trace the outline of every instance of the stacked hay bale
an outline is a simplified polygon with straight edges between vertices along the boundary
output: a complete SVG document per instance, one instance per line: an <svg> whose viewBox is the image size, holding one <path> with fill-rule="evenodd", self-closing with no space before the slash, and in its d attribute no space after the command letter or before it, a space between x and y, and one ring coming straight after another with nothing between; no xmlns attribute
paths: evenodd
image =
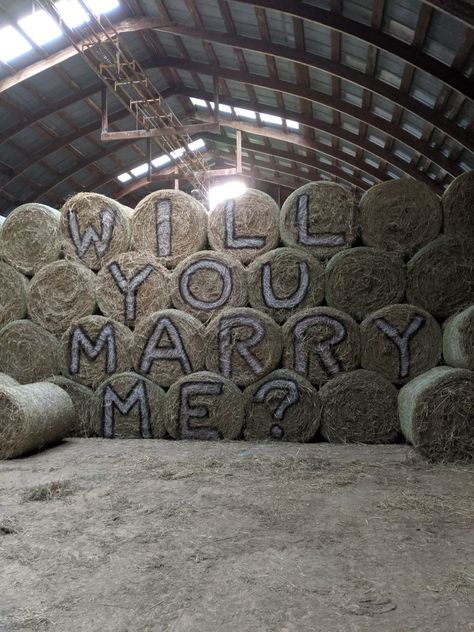
<svg viewBox="0 0 474 632"><path fill-rule="evenodd" d="M1 294L0 313L0 328L12 321L25 318L27 314L27 303L26 299L28 284L28 279L14 268L5 263L0 262L0 290Z"/></svg>
<svg viewBox="0 0 474 632"><path fill-rule="evenodd" d="M443 337L443 352L444 360L449 366L468 369L474 371L474 304L446 321Z"/></svg>

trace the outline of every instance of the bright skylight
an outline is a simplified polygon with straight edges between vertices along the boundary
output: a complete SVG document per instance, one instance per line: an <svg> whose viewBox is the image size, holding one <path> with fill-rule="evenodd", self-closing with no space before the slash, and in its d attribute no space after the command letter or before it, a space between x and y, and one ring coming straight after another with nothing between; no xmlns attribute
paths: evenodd
<svg viewBox="0 0 474 632"><path fill-rule="evenodd" d="M18 24L33 42L34 41L39 47L61 36L62 35L62 31L52 17L43 10L39 10L19 20Z"/></svg>
<svg viewBox="0 0 474 632"><path fill-rule="evenodd" d="M138 177L145 174L148 171L149 167L148 163L144 163L132 169L131 170L132 175L133 173L133 176Z"/></svg>
<svg viewBox="0 0 474 632"><path fill-rule="evenodd" d="M245 193L247 187L244 182L236 180L232 180L219 185L211 187L209 194L209 207L211 211L220 203L226 200L238 197Z"/></svg>
<svg viewBox="0 0 474 632"><path fill-rule="evenodd" d="M286 123L287 127L291 129L298 129L300 128L300 124L296 121L288 119L287 118Z"/></svg>
<svg viewBox="0 0 474 632"><path fill-rule="evenodd" d="M171 161L170 157L167 155L162 155L152 160L151 164L156 168L163 166Z"/></svg>
<svg viewBox="0 0 474 632"><path fill-rule="evenodd" d="M282 126L283 124L283 119L278 116L266 113L260 113L249 109L234 107L235 116L256 120L258 114L262 122ZM204 100L192 97L191 96L191 101L196 107L208 108L208 103ZM297 130L301 127L297 121L286 119L286 124L289 129ZM219 103L219 111L229 114L232 114L232 107L223 103ZM213 101L209 101L210 108L214 109L215 105Z"/></svg>
<svg viewBox="0 0 474 632"><path fill-rule="evenodd" d="M194 106L195 105L201 107L207 107L207 105L206 101L197 98L191 97L191 99L190 99Z"/></svg>
<svg viewBox="0 0 474 632"><path fill-rule="evenodd" d="M234 108L236 115L239 116L252 119L256 119L256 112L251 110L235 107L237 108Z"/></svg>
<svg viewBox="0 0 474 632"><path fill-rule="evenodd" d="M77 0L59 0L56 4L58 11L67 27L71 28L75 28L86 22L90 19L87 13Z"/></svg>
<svg viewBox="0 0 474 632"><path fill-rule="evenodd" d="M282 125L283 123L282 118L274 115L262 113L260 116L262 122L264 122L278 125Z"/></svg>
<svg viewBox="0 0 474 632"><path fill-rule="evenodd" d="M184 149L186 148L182 147L178 149L171 152L170 155L173 159L174 159L178 158L184 154L186 150Z"/></svg>
<svg viewBox="0 0 474 632"><path fill-rule="evenodd" d="M220 103L219 104L218 109L220 112L229 113L229 114L232 112L232 108L230 106ZM209 103L212 109L215 109L215 104L213 101L209 102Z"/></svg>
<svg viewBox="0 0 474 632"><path fill-rule="evenodd" d="M194 142L188 144L188 149L195 152L196 151L200 149L205 147L205 143L203 139L199 139L195 141L192 141Z"/></svg>
<svg viewBox="0 0 474 632"><path fill-rule="evenodd" d="M28 42L13 26L8 26L0 29L0 60L3 62L8 62L17 57L33 49Z"/></svg>
<svg viewBox="0 0 474 632"><path fill-rule="evenodd" d="M122 183L126 183L132 180L132 176L127 172L123 173L118 176L118 180Z"/></svg>

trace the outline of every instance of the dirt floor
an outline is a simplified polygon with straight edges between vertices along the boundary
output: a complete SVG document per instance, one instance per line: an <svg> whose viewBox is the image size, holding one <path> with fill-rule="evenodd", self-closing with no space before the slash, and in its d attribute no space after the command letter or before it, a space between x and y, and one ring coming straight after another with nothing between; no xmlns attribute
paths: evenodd
<svg viewBox="0 0 474 632"><path fill-rule="evenodd" d="M474 629L474 551L473 524L474 468L468 465L433 466L420 461L408 446L356 446L148 441L73 440L33 457L0 463L0 632L32 631L79 632L274 632L468 632Z"/></svg>

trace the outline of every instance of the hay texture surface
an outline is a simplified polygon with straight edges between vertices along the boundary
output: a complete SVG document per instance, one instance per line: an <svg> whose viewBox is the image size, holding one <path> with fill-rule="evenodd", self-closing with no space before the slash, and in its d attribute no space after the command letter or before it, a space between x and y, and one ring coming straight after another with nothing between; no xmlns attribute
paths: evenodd
<svg viewBox="0 0 474 632"><path fill-rule="evenodd" d="M443 232L448 235L460 239L472 239L474 235L474 171L470 171L459 176L453 181L445 191L442 198L443 214L444 223L443 226Z"/></svg>
<svg viewBox="0 0 474 632"><path fill-rule="evenodd" d="M153 255L134 252L128 252L115 257L104 266L98 274L97 283L97 299L100 310L105 315L131 327L140 319L154 312L170 307L170 300L168 284L169 280L169 274Z"/></svg>
<svg viewBox="0 0 474 632"><path fill-rule="evenodd" d="M172 385L166 396L165 405L165 422L168 433L175 439L202 440L235 439L241 434L244 421L244 400L243 395L236 385L219 375L204 371L183 377Z"/></svg>
<svg viewBox="0 0 474 632"><path fill-rule="evenodd" d="M361 320L370 313L389 304L402 302L405 294L406 280L406 268L402 260L398 255L371 248L360 247L336 254L328 263L326 270L326 300L329 305L348 313L357 320Z"/></svg>
<svg viewBox="0 0 474 632"><path fill-rule="evenodd" d="M186 257L193 253L205 249L207 242L207 213L203 205L193 197L181 191L169 190L160 190L152 193L144 198L136 207L132 221L133 249L140 252L148 252L157 257L159 262L167 267L173 268Z"/></svg>
<svg viewBox="0 0 474 632"><path fill-rule="evenodd" d="M407 302L420 306L439 319L444 319L474 302L474 245L467 241L460 241L446 237L441 237L421 249L409 262L407 268Z"/></svg>
<svg viewBox="0 0 474 632"><path fill-rule="evenodd" d="M12 267L7 264L0 262L0 328L9 322L22 319L27 315L27 307L26 296L28 284L28 279Z"/></svg>
<svg viewBox="0 0 474 632"><path fill-rule="evenodd" d="M93 412L93 425L97 436L110 439L154 439L163 438L166 434L164 419L164 408L165 392L157 385L142 376L130 372L114 375L99 386L95 394Z"/></svg>
<svg viewBox="0 0 474 632"><path fill-rule="evenodd" d="M55 443L69 436L74 424L75 416L74 407L70 398L63 390L54 384L46 383L37 383L24 386L0 388L0 459L15 458L41 449L50 444Z"/></svg>
<svg viewBox="0 0 474 632"><path fill-rule="evenodd" d="M55 384L63 389L70 397L73 403L75 411L75 422L73 427L69 436L74 437L90 437L94 435L94 430L91 419L94 391L91 389L63 376L54 376L47 381Z"/></svg>
<svg viewBox="0 0 474 632"><path fill-rule="evenodd" d="M324 268L315 258L299 249L293 248L278 248L259 257L248 267L247 276L250 306L264 312L280 323L284 322L294 311L308 307L320 305L324 299Z"/></svg>
<svg viewBox="0 0 474 632"><path fill-rule="evenodd" d="M361 236L364 244L385 250L398 252L403 255L412 255L422 247L437 237L441 229L442 221L442 212L440 200L428 185L409 178L397 179L375 185L366 192L361 199L359 208Z"/></svg>
<svg viewBox="0 0 474 632"><path fill-rule="evenodd" d="M474 304L467 309L452 317L446 324L443 335L443 354L445 362L450 366L468 369L474 371Z"/></svg>
<svg viewBox="0 0 474 632"><path fill-rule="evenodd" d="M342 186L335 183L321 181L305 184L290 195L282 206L280 220L280 232L282 241L286 246L303 248L316 257L325 258L330 257L337 252L348 248L355 241L357 234L357 227L355 213L355 203L352 194Z"/></svg>
<svg viewBox="0 0 474 632"><path fill-rule="evenodd" d="M95 287L96 280L94 274L86 267L67 260L60 260L44 266L34 277L30 282L27 295L28 312L32 320L39 324L52 333L59 336L63 334L73 320L92 314L96 308Z"/></svg>
<svg viewBox="0 0 474 632"><path fill-rule="evenodd" d="M59 231L60 219L60 212L43 204L30 203L19 206L10 213L3 224L0 234L0 251L4 260L20 272L29 276L34 275L41 267L58 259L61 251L61 243Z"/></svg>
<svg viewBox="0 0 474 632"><path fill-rule="evenodd" d="M177 310L171 309L157 312L148 316L140 321L135 330L133 337L132 357L135 370L163 387L167 387L180 378L190 373L198 371L204 368L204 327L201 322L192 316Z"/></svg>
<svg viewBox="0 0 474 632"><path fill-rule="evenodd" d="M93 389L97 387L111 375L128 371L131 367L132 334L130 330L120 323L106 317L93 315L74 321L61 339L62 355L62 371L65 376Z"/></svg>
<svg viewBox="0 0 474 632"><path fill-rule="evenodd" d="M370 444L389 443L394 441L399 430L399 425L397 407L397 390L390 382L377 373L361 369L338 376L323 386L320 391L322 410L321 433L329 442L350 443L366 443Z"/></svg>
<svg viewBox="0 0 474 632"><path fill-rule="evenodd" d="M279 208L275 201L266 193L253 189L248 189L244 194L234 199L226 200L215 207L209 215L208 226L208 237L211 248L215 250L224 252L236 258L245 265L251 263L256 257L277 247L279 240Z"/></svg>
<svg viewBox="0 0 474 632"><path fill-rule="evenodd" d="M431 460L450 460L472 458L474 454L473 414L474 406L474 372L463 369L444 367L437 367L418 377L403 387L399 394L399 413L402 431L406 438L422 455Z"/></svg>
<svg viewBox="0 0 474 632"><path fill-rule="evenodd" d="M206 357L206 368L231 380L239 386L247 386L262 378L278 367L282 351L282 337L280 327L268 316L256 310L249 308L236 308L226 310L211 321L206 329L205 339Z"/></svg>
<svg viewBox="0 0 474 632"><path fill-rule="evenodd" d="M247 440L276 440L302 442L308 441L313 438L320 424L321 408L318 392L305 378L292 371L281 369L271 373L260 381L247 387L244 392L246 422L244 430L244 435Z"/></svg>
<svg viewBox="0 0 474 632"><path fill-rule="evenodd" d="M28 320L18 320L8 324L0 330L0 370L11 376L19 382L25 384L42 381L60 372L61 358L60 344L58 339L39 325Z"/></svg>
<svg viewBox="0 0 474 632"><path fill-rule="evenodd" d="M202 251L186 258L172 273L170 283L170 290L172 302L175 308L188 312L203 322L208 321L226 308L246 306L248 296L246 273L241 263L228 255L212 251Z"/></svg>
<svg viewBox="0 0 474 632"><path fill-rule="evenodd" d="M283 366L304 376L314 385L320 385L342 372L354 370L360 366L360 336L359 325L348 315L331 307L319 307L304 310L292 316L282 327L283 339Z"/></svg>
<svg viewBox="0 0 474 632"><path fill-rule="evenodd" d="M0 387L5 386L9 387L14 386L18 386L19 382L5 373L0 373Z"/></svg>
<svg viewBox="0 0 474 632"><path fill-rule="evenodd" d="M100 194L84 192L76 194L65 203L61 210L61 229L64 253L66 258L81 262L85 266L96 271L100 269L102 265L118 254L129 250L131 242L131 232L129 218L129 212L118 202Z"/></svg>

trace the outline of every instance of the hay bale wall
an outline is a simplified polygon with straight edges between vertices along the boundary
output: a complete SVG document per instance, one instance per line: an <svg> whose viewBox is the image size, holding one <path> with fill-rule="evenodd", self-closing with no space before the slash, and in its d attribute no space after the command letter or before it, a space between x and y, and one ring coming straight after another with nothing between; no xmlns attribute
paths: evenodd
<svg viewBox="0 0 474 632"><path fill-rule="evenodd" d="M94 428L92 424L92 411L94 391L87 387L63 376L54 376L48 379L48 382L55 384L64 390L70 397L74 406L75 412L75 423L68 436L73 437L82 437L82 438L94 436Z"/></svg>
<svg viewBox="0 0 474 632"><path fill-rule="evenodd" d="M0 387L5 386L9 387L14 386L19 386L19 382L5 373L0 373Z"/></svg>
<svg viewBox="0 0 474 632"><path fill-rule="evenodd" d="M474 171L470 171L458 176L449 186L445 191L442 198L443 216L443 232L447 235L462 240L473 236L474 228Z"/></svg>
<svg viewBox="0 0 474 632"><path fill-rule="evenodd" d="M446 324L443 335L443 356L446 363L453 367L469 369L474 371L474 304L451 318Z"/></svg>
<svg viewBox="0 0 474 632"><path fill-rule="evenodd" d="M0 328L12 321L23 319L27 314L27 306L26 297L28 285L28 281L26 277L12 267L5 263L0 262Z"/></svg>

